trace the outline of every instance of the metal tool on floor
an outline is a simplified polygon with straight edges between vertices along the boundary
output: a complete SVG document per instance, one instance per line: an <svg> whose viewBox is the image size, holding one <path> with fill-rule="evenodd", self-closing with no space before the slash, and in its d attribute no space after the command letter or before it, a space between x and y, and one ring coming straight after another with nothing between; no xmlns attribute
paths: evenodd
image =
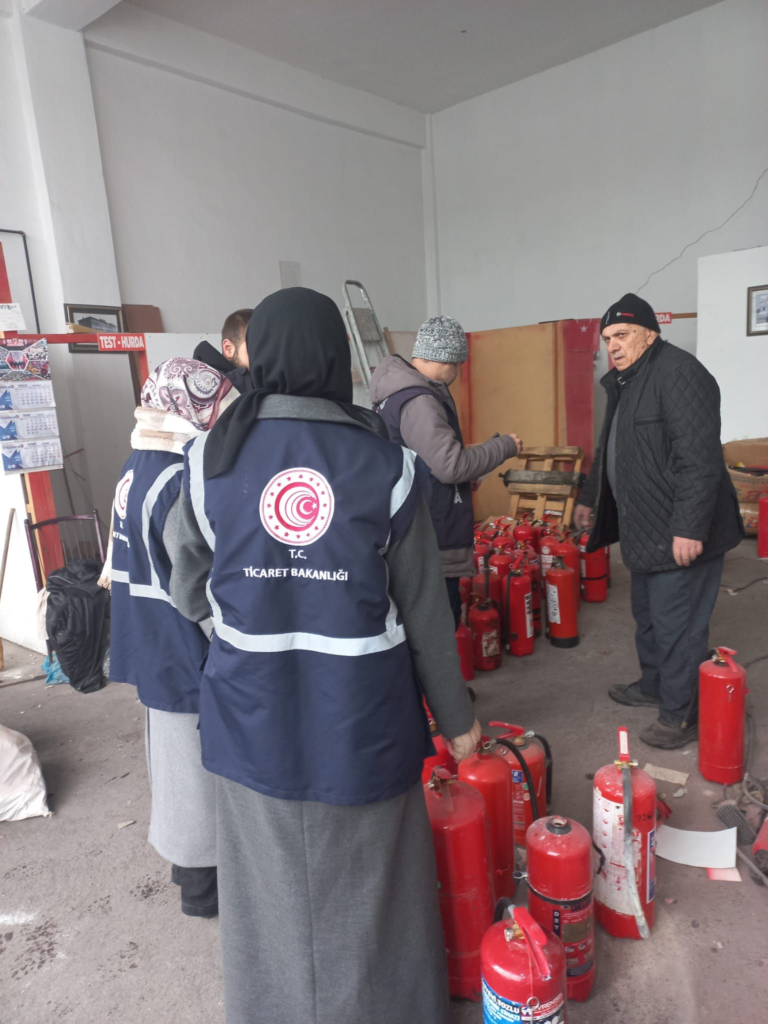
<svg viewBox="0 0 768 1024"><path fill-rule="evenodd" d="M359 281L347 280L342 287L345 304L343 313L349 336L353 370L366 389L370 387L372 372L380 362L392 353L377 317L372 303L363 284ZM356 305L349 288L356 289L359 293Z"/></svg>

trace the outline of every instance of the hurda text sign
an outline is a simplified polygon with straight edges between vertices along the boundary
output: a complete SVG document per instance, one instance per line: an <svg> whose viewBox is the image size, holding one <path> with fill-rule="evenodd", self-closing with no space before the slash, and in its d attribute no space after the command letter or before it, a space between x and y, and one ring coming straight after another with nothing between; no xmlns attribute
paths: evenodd
<svg viewBox="0 0 768 1024"><path fill-rule="evenodd" d="M99 351L108 353L113 352L119 353L142 352L146 351L145 339L143 334L110 333L108 334L98 334L97 337Z"/></svg>

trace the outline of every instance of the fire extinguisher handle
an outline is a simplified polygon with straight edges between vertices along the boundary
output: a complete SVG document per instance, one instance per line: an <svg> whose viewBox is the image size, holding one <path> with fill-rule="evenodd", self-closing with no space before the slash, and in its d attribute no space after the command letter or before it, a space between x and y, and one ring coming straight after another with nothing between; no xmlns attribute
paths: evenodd
<svg viewBox="0 0 768 1024"><path fill-rule="evenodd" d="M524 735L526 730L521 726L501 721L489 721L489 727L496 728L502 728L508 731L501 737L496 738L506 738L507 736L511 736L515 737Z"/></svg>
<svg viewBox="0 0 768 1024"><path fill-rule="evenodd" d="M517 907L514 912L514 920L524 934L542 979L547 979L551 977L552 971L543 950L548 941L546 934L539 924L535 921L528 910L522 907Z"/></svg>

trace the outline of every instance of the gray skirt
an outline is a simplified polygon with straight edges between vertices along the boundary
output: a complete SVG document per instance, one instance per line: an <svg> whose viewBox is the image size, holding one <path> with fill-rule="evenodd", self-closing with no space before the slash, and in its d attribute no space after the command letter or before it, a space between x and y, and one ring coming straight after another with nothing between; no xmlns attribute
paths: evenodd
<svg viewBox="0 0 768 1024"><path fill-rule="evenodd" d="M147 709L146 732L147 759L151 790L151 815L148 841L163 858L181 867L212 867L216 865L216 790L215 777L203 768L197 714L176 713Z"/></svg>
<svg viewBox="0 0 768 1024"><path fill-rule="evenodd" d="M217 778L218 862L220 925L227 1024L447 1024L449 1017L448 981L432 842L421 783L400 797L364 806L346 807L270 798L224 778Z"/></svg>

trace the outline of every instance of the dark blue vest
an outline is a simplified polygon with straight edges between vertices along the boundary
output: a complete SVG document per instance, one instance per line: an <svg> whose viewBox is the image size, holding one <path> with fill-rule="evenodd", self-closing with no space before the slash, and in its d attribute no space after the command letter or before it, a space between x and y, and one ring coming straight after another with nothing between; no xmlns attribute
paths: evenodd
<svg viewBox="0 0 768 1024"><path fill-rule="evenodd" d="M428 502L440 550L451 550L472 547L474 522L471 487L470 482L455 485L442 483L430 473ZM400 429L400 424L402 409L407 402L420 395L427 395L442 405L446 412L449 424L463 447L463 441L458 417L451 403L442 400L431 387L415 385L394 393L375 409L386 423L390 440L399 445L405 445Z"/></svg>
<svg viewBox="0 0 768 1024"><path fill-rule="evenodd" d="M408 530L419 500L419 472L414 454L360 428L337 423L263 419L256 424L229 473L203 480L204 434L185 449L185 487L202 533L214 553L207 590L215 628L202 683L200 721L204 765L211 771L270 796L343 805L365 804L402 794L419 781L423 759L433 748L399 613L389 595L385 551Z"/></svg>
<svg viewBox="0 0 768 1024"><path fill-rule="evenodd" d="M113 517L113 536L111 613L110 675L113 680L136 685L141 703L153 709L176 712L197 712L201 674L209 644L200 627L184 618L172 604L169 591L171 564L161 540L167 514L180 494L184 458L176 454L151 451L135 451L126 463L116 489Z"/></svg>

